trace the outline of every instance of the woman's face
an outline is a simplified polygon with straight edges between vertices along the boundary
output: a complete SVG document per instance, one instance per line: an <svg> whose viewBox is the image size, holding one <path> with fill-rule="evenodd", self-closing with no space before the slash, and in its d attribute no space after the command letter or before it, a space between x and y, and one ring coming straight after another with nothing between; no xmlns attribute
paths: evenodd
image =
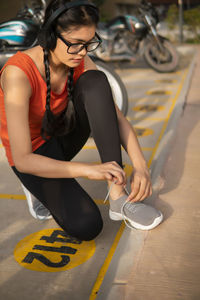
<svg viewBox="0 0 200 300"><path fill-rule="evenodd" d="M63 64L67 66L72 68L77 67L80 63L81 61L87 53L86 49L84 48L79 52L75 54L71 54L67 53L68 47L63 40L61 40L58 36L56 48L52 51L52 56L54 63L59 64ZM85 26L87 25L80 27L71 27L68 31L59 33L61 36L66 42L74 44L75 43L79 43L84 44L89 42L93 40L95 36L96 27L94 26Z"/></svg>

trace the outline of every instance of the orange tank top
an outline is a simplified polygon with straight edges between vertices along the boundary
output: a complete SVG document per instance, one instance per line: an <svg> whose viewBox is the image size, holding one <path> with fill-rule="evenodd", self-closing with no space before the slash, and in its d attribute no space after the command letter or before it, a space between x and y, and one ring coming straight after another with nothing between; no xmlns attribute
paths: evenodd
<svg viewBox="0 0 200 300"><path fill-rule="evenodd" d="M35 64L30 56L22 52L17 52L14 56L10 58L1 70L0 75L6 66L13 65L18 67L25 72L27 76L31 86L32 90L32 94L30 99L29 110L29 122L30 132L32 144L32 151L34 151L39 147L46 141L42 139L40 132L42 123L43 116L45 111L46 97L46 84ZM7 158L10 165L14 166L9 140L6 117L3 92L0 86L0 135L2 143L5 149ZM51 94L51 110L55 113L59 113L66 107L67 103L67 81L65 87L61 94L57 94L52 91ZM79 66L74 69L74 83L84 71L84 60L82 60Z"/></svg>

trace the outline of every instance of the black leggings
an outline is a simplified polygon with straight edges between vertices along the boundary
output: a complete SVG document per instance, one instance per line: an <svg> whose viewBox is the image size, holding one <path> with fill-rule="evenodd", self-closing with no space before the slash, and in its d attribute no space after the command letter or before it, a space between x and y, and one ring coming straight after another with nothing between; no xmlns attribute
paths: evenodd
<svg viewBox="0 0 200 300"><path fill-rule="evenodd" d="M101 71L91 70L82 74L77 81L74 92L74 104L77 114L77 121L76 128L70 133L61 137L53 137L36 150L35 153L59 160L63 161L65 160L69 161L79 152L86 142L89 136L91 131L100 155L102 162L116 161L122 167L120 140L116 112L110 87L106 77ZM66 233L81 240L89 240L93 239L99 234L102 229L103 224L100 212L96 204L74 178L44 178L19 172L15 167L11 167L25 187L38 199L47 207L56 221Z"/></svg>

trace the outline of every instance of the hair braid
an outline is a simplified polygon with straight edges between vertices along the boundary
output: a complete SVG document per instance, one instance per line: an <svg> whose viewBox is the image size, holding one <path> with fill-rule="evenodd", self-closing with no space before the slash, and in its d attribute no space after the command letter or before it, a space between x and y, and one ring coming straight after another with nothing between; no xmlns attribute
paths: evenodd
<svg viewBox="0 0 200 300"><path fill-rule="evenodd" d="M46 107L45 105L46 110L43 118L41 132L42 138L46 140L48 136L60 136L66 134L71 131L74 127L76 122L75 111L73 103L73 76L74 70L71 68L69 71L67 84L68 98L68 103L65 109L60 113L56 115L51 111L50 103L51 95L50 71L49 64L49 51L45 49L43 49L44 53L44 58L45 72L47 89L46 100Z"/></svg>
<svg viewBox="0 0 200 300"><path fill-rule="evenodd" d="M68 76L67 88L68 94L68 103L66 113L66 120L68 120L69 125L68 123L69 131L71 131L75 126L76 120L76 116L74 107L73 98L73 90L74 86L73 83L73 79L74 69L72 68L70 68Z"/></svg>
<svg viewBox="0 0 200 300"><path fill-rule="evenodd" d="M70 68L68 78L67 84L68 96L69 101L73 101L73 79L74 69L72 68Z"/></svg>

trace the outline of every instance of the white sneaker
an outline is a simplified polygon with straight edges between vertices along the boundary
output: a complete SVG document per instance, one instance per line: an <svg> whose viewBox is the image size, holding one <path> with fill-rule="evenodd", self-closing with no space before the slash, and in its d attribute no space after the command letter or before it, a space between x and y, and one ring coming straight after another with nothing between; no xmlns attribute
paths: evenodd
<svg viewBox="0 0 200 300"><path fill-rule="evenodd" d="M29 209L30 214L36 219L43 220L47 220L52 218L52 216L49 211L37 198L32 195L26 187L22 184L21 184L26 197Z"/></svg>

